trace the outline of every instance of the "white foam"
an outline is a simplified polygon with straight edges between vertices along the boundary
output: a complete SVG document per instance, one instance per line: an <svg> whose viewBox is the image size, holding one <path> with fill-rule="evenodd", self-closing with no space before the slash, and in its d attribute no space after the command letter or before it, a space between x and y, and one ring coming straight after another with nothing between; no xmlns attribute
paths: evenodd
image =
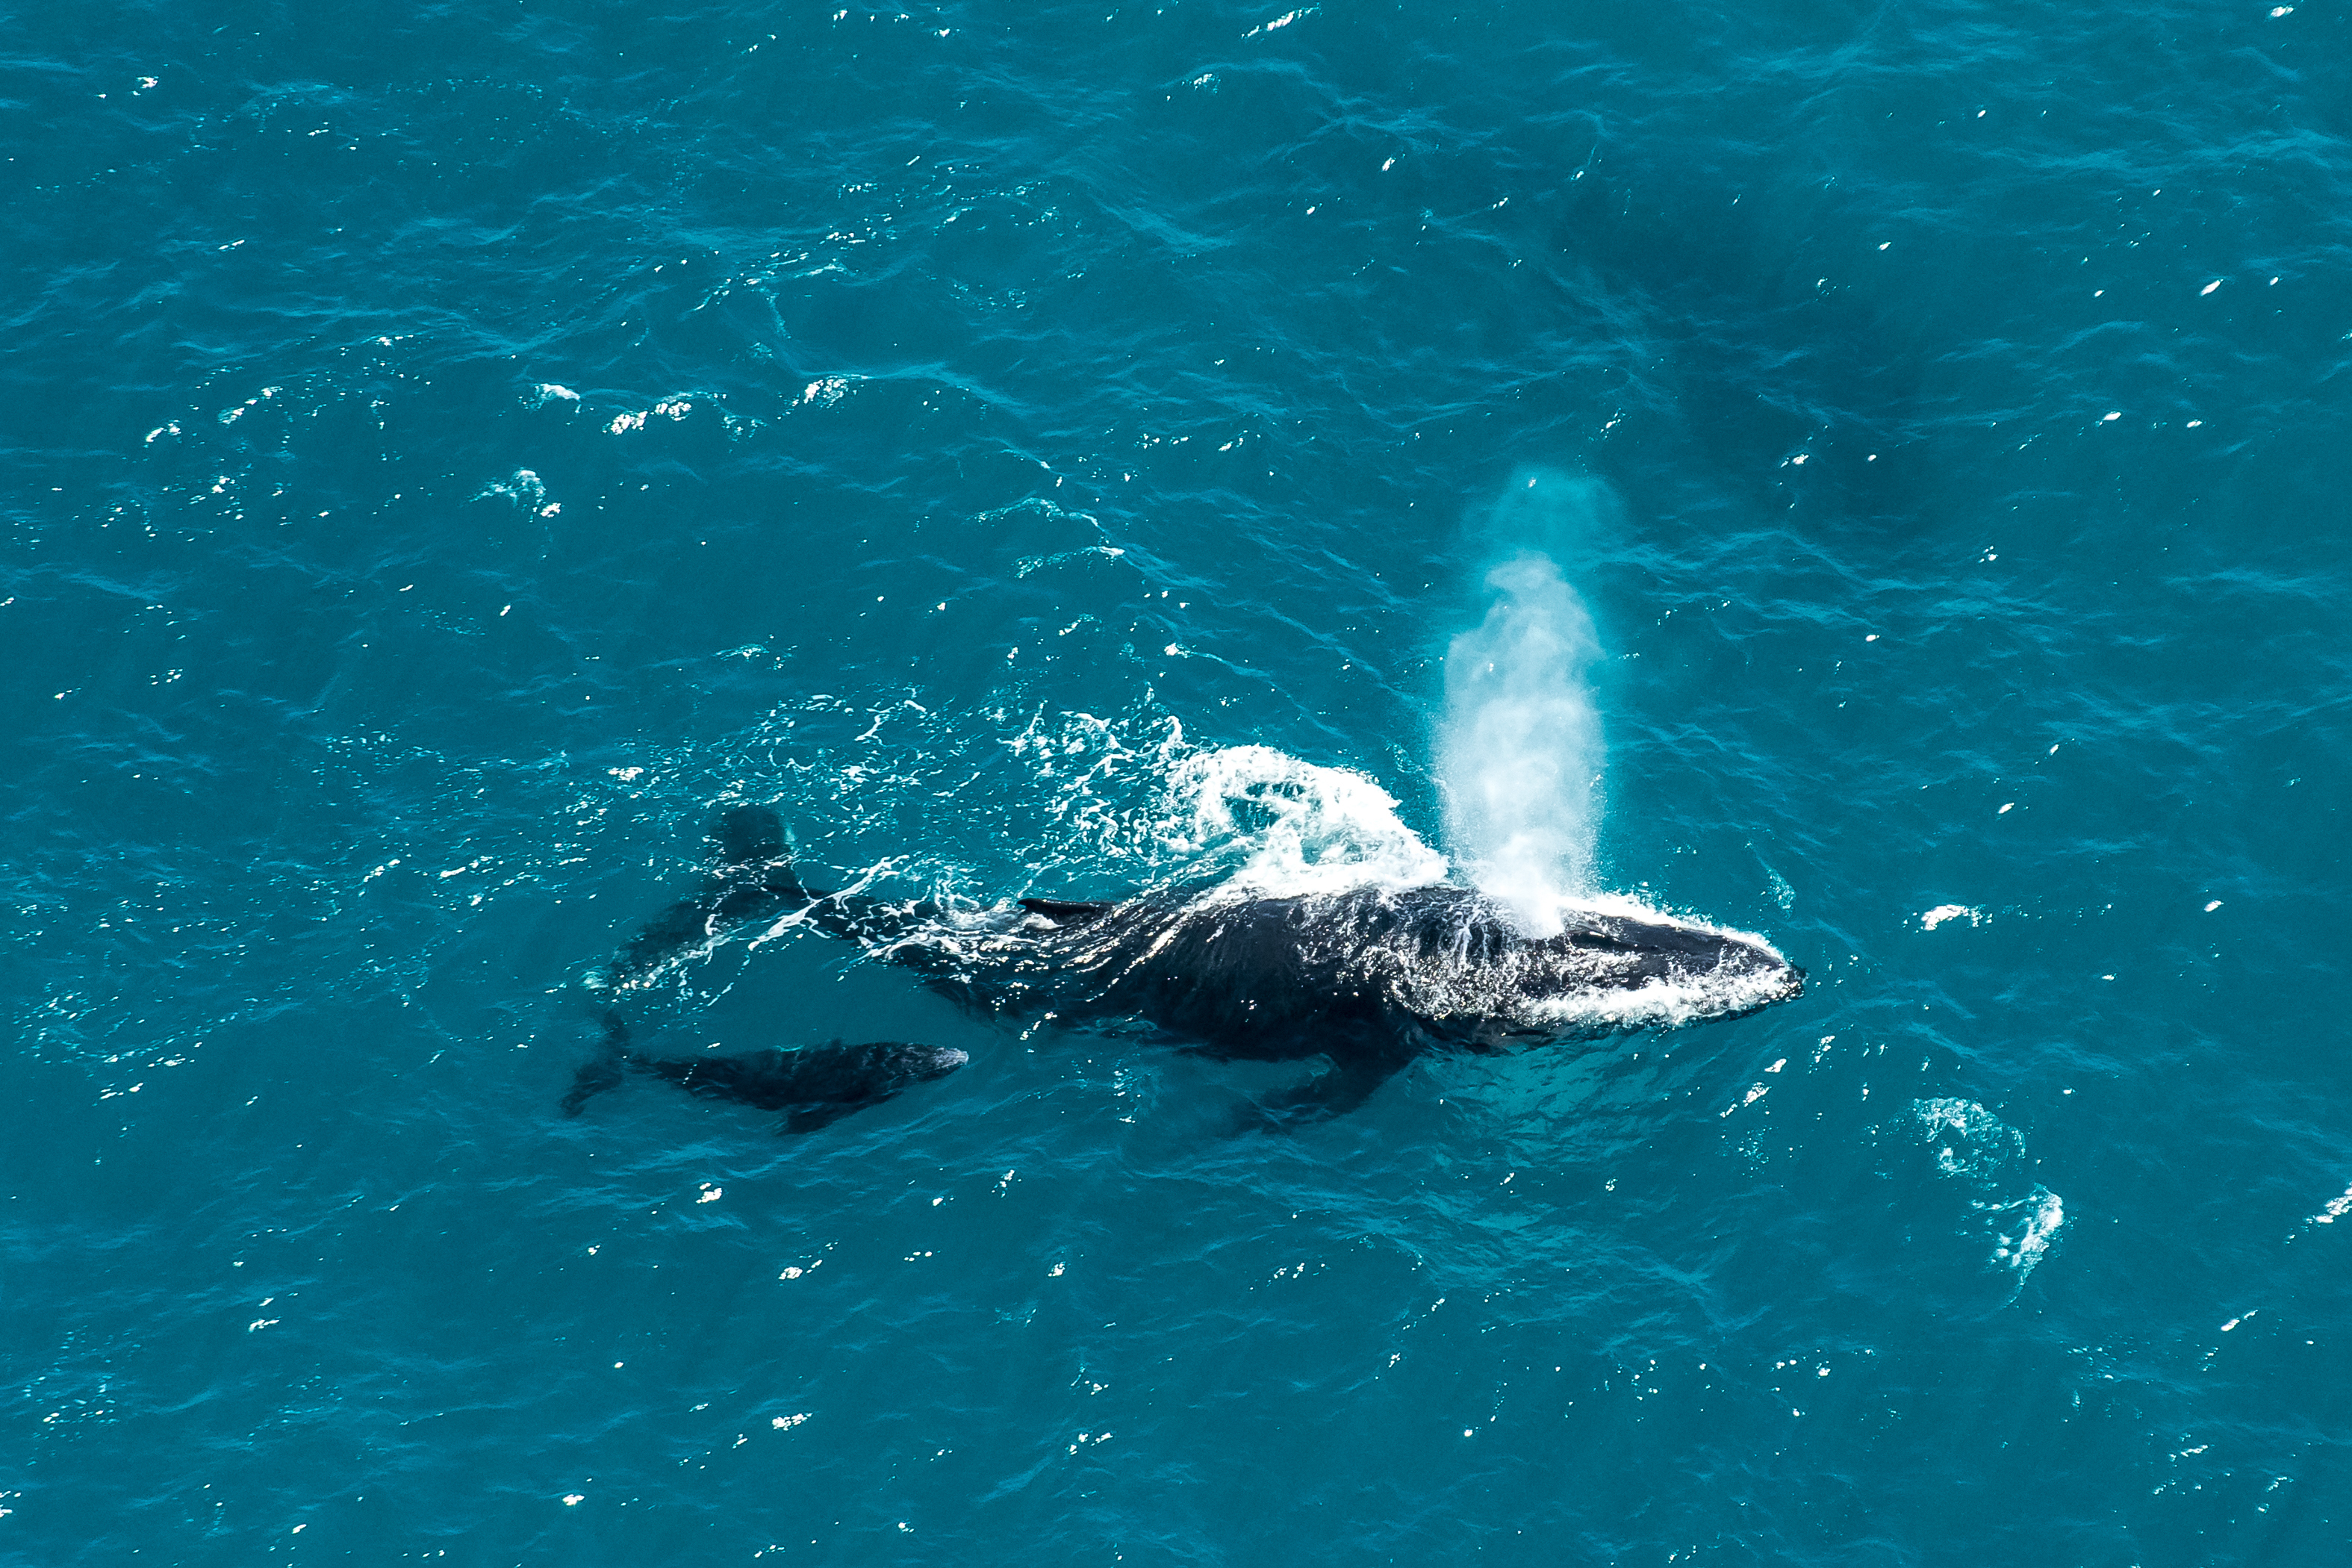
<svg viewBox="0 0 2352 1568"><path fill-rule="evenodd" d="M1293 10L1254 27L1244 37L1253 37L1288 26L1319 13L1320 5L1311 5Z"/></svg>
<svg viewBox="0 0 2352 1568"><path fill-rule="evenodd" d="M508 479L492 481L469 499L478 500L495 497L506 499L520 507L540 512L546 501L546 488L540 475L529 468L518 468Z"/></svg>
<svg viewBox="0 0 2352 1568"><path fill-rule="evenodd" d="M1927 1137L1937 1145L1936 1158L1939 1171L1948 1175L1991 1176L2008 1161L2023 1156L2023 1137L1976 1102L1951 1097L1940 1097L1914 1102L1913 1110Z"/></svg>
<svg viewBox="0 0 2352 1568"><path fill-rule="evenodd" d="M637 411L625 411L615 416L607 426L608 432L615 436L645 428L650 417L658 416L676 421L684 419L695 406L690 398L670 397L657 402L648 409Z"/></svg>
<svg viewBox="0 0 2352 1568"><path fill-rule="evenodd" d="M2026 1163L2024 1136L1978 1103L1954 1097L1940 1097L1915 1102L1912 1108L1919 1127L1933 1145L1939 1173L1962 1180L1987 1195L1971 1203L1971 1208L1986 1216L1993 1245L1987 1264L2011 1273L2019 1286L2043 1257L2065 1222L2063 1199L2045 1186L2034 1183L2021 1196L2002 1198L2002 1188L2014 1192Z"/></svg>
<svg viewBox="0 0 2352 1568"><path fill-rule="evenodd" d="M1955 904L1942 904L1924 912L1918 917L1924 929L1932 931L1944 922L1964 919L1972 926L1980 925L1986 918L1981 910L1970 907Z"/></svg>
<svg viewBox="0 0 2352 1568"><path fill-rule="evenodd" d="M1175 761L1168 788L1175 846L1207 864L1233 866L1215 895L1232 898L1336 893L1370 886L1410 888L1443 881L1448 874L1448 862L1400 819L1397 800L1370 778L1349 770L1306 763L1271 747L1250 745L1192 752Z"/></svg>
<svg viewBox="0 0 2352 1568"><path fill-rule="evenodd" d="M2004 1216L2015 1216L2021 1221L2013 1235L2005 1229L1998 1237L1993 1256L1993 1263L2012 1269L2021 1282L2041 1260L2064 1222L2063 1201L2047 1188L2037 1184L2026 1197L1997 1209Z"/></svg>
<svg viewBox="0 0 2352 1568"><path fill-rule="evenodd" d="M841 376L827 376L813 381L806 385L800 400L803 404L822 407L828 407L839 403L851 388L852 378Z"/></svg>

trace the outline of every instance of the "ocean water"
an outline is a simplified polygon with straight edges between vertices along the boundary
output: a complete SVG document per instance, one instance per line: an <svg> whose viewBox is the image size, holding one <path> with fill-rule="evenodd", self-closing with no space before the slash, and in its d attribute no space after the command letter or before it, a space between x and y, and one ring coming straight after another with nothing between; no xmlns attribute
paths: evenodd
<svg viewBox="0 0 2352 1568"><path fill-rule="evenodd" d="M2344 1029L2352 419L2352 26L2340 3L1237 5L222 5L22 7L0 23L2 362L9 1129L0 1148L0 1562L725 1563L2327 1564L2352 1551L2352 1059ZM892 1037L965 1049L964 1070L810 1135L641 1080L566 1121L556 1105L597 1038L588 973L701 872L704 825L740 803L773 805L810 876L907 893L1101 898L1202 878L1284 891L1366 877L1476 879L1540 922L1546 898L1607 895L1762 934L1811 974L1803 998L1743 1019L1491 1056L1426 1056L1353 1113L1273 1136L1234 1128L1297 1068L1204 1060L1135 1035L973 1017L845 946L793 928L738 931L635 1004L639 1037L673 1053Z"/></svg>

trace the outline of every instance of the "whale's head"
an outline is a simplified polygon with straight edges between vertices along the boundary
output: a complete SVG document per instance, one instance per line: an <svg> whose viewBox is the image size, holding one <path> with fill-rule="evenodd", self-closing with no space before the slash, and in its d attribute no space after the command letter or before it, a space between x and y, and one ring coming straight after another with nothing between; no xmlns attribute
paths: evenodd
<svg viewBox="0 0 2352 1568"><path fill-rule="evenodd" d="M1801 994L1805 973L1761 937L1642 910L1579 910L1568 913L1560 934L1528 942L1522 973L1527 994L1540 1005L1574 1009L1577 998L1595 989L1612 994L1637 1022L1669 1025L1739 1016Z"/></svg>
<svg viewBox="0 0 2352 1568"><path fill-rule="evenodd" d="M965 1066L970 1059L967 1053L955 1047L909 1047L920 1054L916 1068L922 1080L927 1081L946 1076Z"/></svg>
<svg viewBox="0 0 2352 1568"><path fill-rule="evenodd" d="M1412 1010L1444 1033L1489 1041L1587 1037L1652 1026L1668 1027L1740 1016L1801 995L1806 975L1761 937L1666 915L1625 900L1562 910L1559 932L1528 936L1506 908L1475 892L1445 888L1407 897L1399 931L1405 937L1402 986Z"/></svg>
<svg viewBox="0 0 2352 1568"><path fill-rule="evenodd" d="M878 1075L901 1087L942 1079L968 1063L968 1054L960 1049L901 1042L882 1042L856 1048L871 1054L873 1067Z"/></svg>

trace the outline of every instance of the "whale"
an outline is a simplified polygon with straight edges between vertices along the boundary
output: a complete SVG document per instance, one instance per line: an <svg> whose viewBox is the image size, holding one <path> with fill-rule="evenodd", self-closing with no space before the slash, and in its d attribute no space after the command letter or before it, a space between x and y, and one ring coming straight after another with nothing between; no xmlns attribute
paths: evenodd
<svg viewBox="0 0 2352 1568"><path fill-rule="evenodd" d="M613 995L652 983L672 964L754 921L775 932L803 924L919 975L927 985L978 1014L1140 1033L1192 1053L1223 1060L1325 1061L1326 1069L1297 1090L1262 1106L1275 1123L1321 1119L1352 1110L1415 1058L1443 1049L1485 1053L1743 1016L1802 994L1806 974L1762 938L1614 900L1562 910L1559 932L1527 935L1508 908L1474 888L1444 883L1281 895L1225 883L1151 889L1122 900L892 899L806 886L789 854L781 820L765 806L736 806L712 825L713 865L699 890L656 914L594 979Z"/></svg>
<svg viewBox="0 0 2352 1568"><path fill-rule="evenodd" d="M942 1078L962 1067L968 1058L964 1051L896 1041L846 1045L837 1040L820 1046L715 1055L658 1056L629 1049L625 1026L616 1015L606 1015L606 1049L580 1069L562 1106L566 1116L579 1116L591 1098L621 1084L630 1070L667 1081L695 1095L784 1113L780 1131L793 1135L815 1131L844 1117L886 1102L912 1086Z"/></svg>

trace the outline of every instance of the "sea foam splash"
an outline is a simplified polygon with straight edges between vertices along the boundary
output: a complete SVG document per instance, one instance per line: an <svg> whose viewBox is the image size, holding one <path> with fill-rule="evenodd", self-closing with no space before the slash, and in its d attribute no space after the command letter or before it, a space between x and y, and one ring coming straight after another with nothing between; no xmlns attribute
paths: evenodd
<svg viewBox="0 0 2352 1568"><path fill-rule="evenodd" d="M2027 1182L2024 1173L2030 1169L2023 1135L1976 1102L1954 1097L1937 1097L1913 1102L1916 1125L1932 1149L1938 1173L1960 1179L1983 1194L1969 1203L1979 1226L1991 1244L1987 1266L2008 1272L2018 1288L2042 1260L2066 1221L2062 1198L2042 1184Z"/></svg>
<svg viewBox="0 0 2352 1568"><path fill-rule="evenodd" d="M1539 473L1521 476L1492 514L1493 526L1516 547L1485 576L1490 608L1479 626L1454 637L1446 660L1446 715L1440 731L1439 762L1449 842L1479 888L1508 909L1528 936L1553 936L1562 929L1561 910L1590 895L1605 747L1586 671L1603 656L1590 614L1553 557L1526 545L1586 531L1609 504L1608 492L1596 482Z"/></svg>
<svg viewBox="0 0 2352 1568"><path fill-rule="evenodd" d="M1339 893L1370 885L1408 889L1446 880L1448 862L1398 817L1398 801L1372 779L1353 771L1307 763L1269 746L1245 745L1192 752L1176 761L1168 784L1177 837L1198 868L1230 868L1214 894L1228 898Z"/></svg>

